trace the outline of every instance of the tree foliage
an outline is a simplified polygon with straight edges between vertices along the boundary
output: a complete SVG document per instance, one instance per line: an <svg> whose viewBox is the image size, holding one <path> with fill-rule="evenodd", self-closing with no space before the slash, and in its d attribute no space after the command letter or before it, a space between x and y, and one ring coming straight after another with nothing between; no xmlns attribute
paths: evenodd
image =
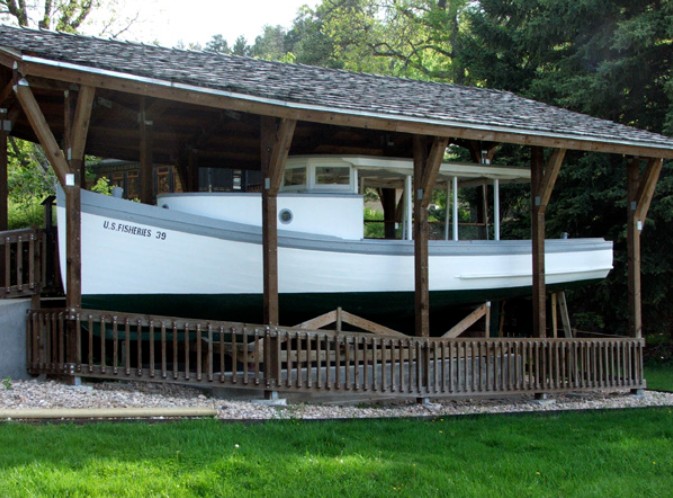
<svg viewBox="0 0 673 498"><path fill-rule="evenodd" d="M21 26L34 26L44 29L50 29L67 32L75 32L90 15L92 10L100 7L100 2L96 0L44 0L40 2L27 2L23 0L0 0L0 12L3 16L13 18Z"/></svg>
<svg viewBox="0 0 673 498"><path fill-rule="evenodd" d="M661 133L673 133L673 88L671 81L673 50L673 2L666 0L635 2L628 0L482 0L468 8L468 27L461 43L461 54L471 83L506 90L580 112ZM567 231L571 237L605 237L615 242L615 267L608 279L596 286L576 293L572 305L586 317L585 325L624 333L628 318L626 306L626 190L626 159L616 155L570 154L565 161L555 191L548 213L548 236ZM673 216L673 179L667 164L644 231L642 264L643 282L644 323L648 332L669 331L673 314L667 304L673 296L669 284L673 262L669 249L673 244L673 237L667 227Z"/></svg>

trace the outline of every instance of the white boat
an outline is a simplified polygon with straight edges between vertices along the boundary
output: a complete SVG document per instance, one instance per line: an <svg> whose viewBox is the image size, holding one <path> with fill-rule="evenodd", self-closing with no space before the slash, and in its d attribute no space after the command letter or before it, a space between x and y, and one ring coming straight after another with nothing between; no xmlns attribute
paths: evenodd
<svg viewBox="0 0 673 498"><path fill-rule="evenodd" d="M259 193L193 193L160 195L156 207L82 190L82 295L84 307L177 316L261 322L263 281L262 270L261 197ZM358 179L371 174L377 167L359 168L351 161L320 158L289 159L283 189L278 198L279 231L278 236L279 286L281 323L289 325L339 307L381 322L395 315L414 316L414 249L412 240L375 240L363 238L363 197L357 194ZM429 287L432 307L437 309L461 303L471 303L529 294L532 282L531 244L530 240L433 240L429 242ZM548 288L561 288L603 279L612 267L612 243L601 239L563 239L546 241L546 281ZM67 221L61 192L57 210L62 273L65 269L65 230Z"/></svg>

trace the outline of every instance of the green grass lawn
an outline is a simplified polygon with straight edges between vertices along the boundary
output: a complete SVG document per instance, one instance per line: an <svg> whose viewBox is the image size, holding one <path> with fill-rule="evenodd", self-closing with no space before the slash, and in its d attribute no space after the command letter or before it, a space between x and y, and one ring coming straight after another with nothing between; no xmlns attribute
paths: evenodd
<svg viewBox="0 0 673 498"><path fill-rule="evenodd" d="M673 392L673 364L661 364L652 362L645 365L645 377L648 389L667 391Z"/></svg>
<svg viewBox="0 0 673 498"><path fill-rule="evenodd" d="M101 423L85 425L31 425L11 423L0 424L0 497L52 496L482 496L597 496L670 496L673 485L673 408L571 413L460 417L431 420L361 420L321 422L275 421L253 424L189 421L156 424L140 423Z"/></svg>

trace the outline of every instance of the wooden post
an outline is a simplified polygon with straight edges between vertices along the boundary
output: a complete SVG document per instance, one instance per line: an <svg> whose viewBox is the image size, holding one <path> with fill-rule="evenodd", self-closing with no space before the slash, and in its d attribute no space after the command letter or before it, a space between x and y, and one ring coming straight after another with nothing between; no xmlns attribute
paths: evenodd
<svg viewBox="0 0 673 498"><path fill-rule="evenodd" d="M82 309L82 281L81 268L82 264L81 243L81 188L84 183L85 167L84 155L95 91L92 87L82 87L77 94L76 102L72 91L65 92L64 105L64 146L69 165L69 171L66 175L64 190L66 198L66 210L67 216L66 239L66 308L70 317L68 324L67 357L67 362L74 366L81 360L77 357L78 345L75 339L77 331L74 319L76 314ZM74 370L69 374L75 374Z"/></svg>
<svg viewBox="0 0 673 498"><path fill-rule="evenodd" d="M627 169L627 188L628 204L627 241L629 319L629 331L634 338L642 338L642 312L640 236L642 232L654 191L663 163L662 159L650 159L642 179L640 171L640 161L637 157L629 162Z"/></svg>
<svg viewBox="0 0 673 498"><path fill-rule="evenodd" d="M296 120L281 119L279 123L273 118L262 116L260 124L261 168L263 185L262 192L262 233L263 267L263 323L275 326L279 324L278 254L277 209L277 196L282 180L282 176L296 126ZM274 378L279 384L281 376L279 354L271 354L267 377ZM268 347L273 352L279 351L278 338L272 338Z"/></svg>
<svg viewBox="0 0 673 498"><path fill-rule="evenodd" d="M565 291L560 291L558 294L558 302L564 334L564 338L572 338L572 331L566 298Z"/></svg>
<svg viewBox="0 0 673 498"><path fill-rule="evenodd" d="M199 165L198 150L194 149L190 149L188 153L189 154L188 158L187 175L186 174L187 182L187 186L186 191L191 192L199 192Z"/></svg>
<svg viewBox="0 0 673 498"><path fill-rule="evenodd" d="M539 193L543 172L543 149L534 146L531 150L531 206L532 274L532 300L533 322L533 336L538 337L546 337L546 314L545 299L546 295L545 282L545 265L544 255L545 219L544 212L541 208Z"/></svg>
<svg viewBox="0 0 673 498"><path fill-rule="evenodd" d="M552 337L557 339L558 333L558 325L557 302L557 293L551 293L551 303L550 310L552 314Z"/></svg>
<svg viewBox="0 0 673 498"><path fill-rule="evenodd" d="M139 115L140 157L140 171L141 195L141 202L147 204L154 204L154 198L153 158L153 122L147 114L146 98L142 97Z"/></svg>
<svg viewBox="0 0 673 498"><path fill-rule="evenodd" d="M273 118L262 116L261 121L261 164L263 182L262 197L263 257L264 265L264 323L271 325L279 325L278 288L277 194L282 180L282 176L296 126L296 120L283 119L279 123Z"/></svg>
<svg viewBox="0 0 673 498"><path fill-rule="evenodd" d="M429 151L424 137L415 135L413 139L414 171L414 218L413 223L415 268L415 336L428 337L430 332L429 311L430 306L429 289L429 259L428 246L429 230L427 209L432 197L432 192L448 141L444 138L435 138Z"/></svg>
<svg viewBox="0 0 673 498"><path fill-rule="evenodd" d="M7 109L0 108L0 231L8 231L8 144L8 136L10 124L7 114Z"/></svg>
<svg viewBox="0 0 673 498"><path fill-rule="evenodd" d="M396 190L393 188L380 188L382 206L384 213L384 239L396 239L396 234L395 227L397 210L396 195Z"/></svg>
<svg viewBox="0 0 673 498"><path fill-rule="evenodd" d="M565 149L557 149L551 156L547 166L543 172L544 161L542 149L534 146L531 150L531 199L532 267L533 334L537 337L546 337L546 297L545 274L545 214L565 153Z"/></svg>
<svg viewBox="0 0 673 498"><path fill-rule="evenodd" d="M0 111L0 231L7 231L9 226L8 219L8 135L9 122L7 119L7 109L1 108ZM4 256L0 261L0 282L6 282L6 272L10 271L5 264Z"/></svg>

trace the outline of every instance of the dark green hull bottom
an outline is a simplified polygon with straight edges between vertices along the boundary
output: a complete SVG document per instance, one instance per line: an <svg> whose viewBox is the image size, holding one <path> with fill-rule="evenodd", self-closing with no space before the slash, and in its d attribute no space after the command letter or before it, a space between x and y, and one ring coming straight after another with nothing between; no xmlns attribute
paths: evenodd
<svg viewBox="0 0 673 498"><path fill-rule="evenodd" d="M83 308L190 318L257 323L262 323L262 296L258 294L220 295L174 295L149 295L126 294L122 295L83 295ZM286 326L292 326L340 307L344 310L397 330L413 334L414 324L414 294L409 292L378 292L372 293L308 294L283 294L279 295L280 323ZM516 288L460 292L444 291L430 293L431 321L433 332L445 331L465 314L466 305L513 298L531 296L531 287ZM574 284L575 288L592 282L587 281ZM561 290L548 285L548 291ZM574 287L566 284L562 288Z"/></svg>

